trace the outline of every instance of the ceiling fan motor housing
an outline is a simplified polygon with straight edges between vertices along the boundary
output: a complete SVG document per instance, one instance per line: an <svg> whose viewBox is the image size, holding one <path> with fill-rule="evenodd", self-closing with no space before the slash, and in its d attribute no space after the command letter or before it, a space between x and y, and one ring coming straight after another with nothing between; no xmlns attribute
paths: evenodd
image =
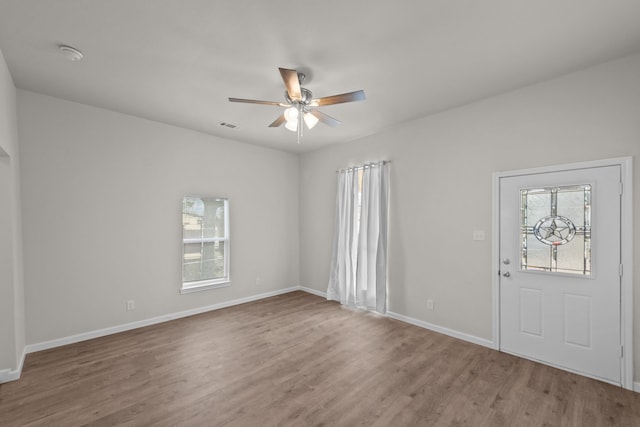
<svg viewBox="0 0 640 427"><path fill-rule="evenodd" d="M311 101L313 99L311 91L305 88L300 88L301 95L301 99L297 101L292 100L289 95L287 91L285 91L285 98L287 102L288 103L293 105L298 104L308 105Z"/></svg>

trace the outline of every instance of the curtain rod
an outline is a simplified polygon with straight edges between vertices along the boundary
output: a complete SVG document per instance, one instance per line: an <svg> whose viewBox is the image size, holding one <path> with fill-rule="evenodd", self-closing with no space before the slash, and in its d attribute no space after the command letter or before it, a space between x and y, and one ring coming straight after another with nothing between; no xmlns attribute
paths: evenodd
<svg viewBox="0 0 640 427"><path fill-rule="evenodd" d="M392 163L390 160L382 160L384 161L379 161L356 166L347 167L342 169L337 170L334 172L338 173L342 171L350 170L355 169L355 170L362 169L373 166L375 166L383 164Z"/></svg>

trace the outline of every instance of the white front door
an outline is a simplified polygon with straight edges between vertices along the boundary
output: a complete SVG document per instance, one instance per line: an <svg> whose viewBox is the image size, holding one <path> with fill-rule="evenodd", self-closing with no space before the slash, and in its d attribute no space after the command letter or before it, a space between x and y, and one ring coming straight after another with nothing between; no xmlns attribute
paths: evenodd
<svg viewBox="0 0 640 427"><path fill-rule="evenodd" d="M621 384L621 197L621 166L605 166L572 170L501 177L499 181L499 248L500 266L499 295L499 316L500 350L617 384Z"/></svg>

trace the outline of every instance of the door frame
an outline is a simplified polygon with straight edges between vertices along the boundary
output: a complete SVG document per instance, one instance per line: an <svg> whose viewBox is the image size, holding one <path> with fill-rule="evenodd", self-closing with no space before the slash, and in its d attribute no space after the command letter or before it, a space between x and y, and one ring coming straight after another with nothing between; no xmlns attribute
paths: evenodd
<svg viewBox="0 0 640 427"><path fill-rule="evenodd" d="M623 268L621 279L621 314L620 325L622 350L621 351L621 386L626 389L634 390L633 355L633 211L633 160L631 156L616 158L557 165L500 172L493 172L492 177L492 264L492 328L494 349L500 350L500 278L499 274L500 262L500 179L505 178L535 174L575 170L609 166L620 166L622 183L621 214L621 233L621 261Z"/></svg>

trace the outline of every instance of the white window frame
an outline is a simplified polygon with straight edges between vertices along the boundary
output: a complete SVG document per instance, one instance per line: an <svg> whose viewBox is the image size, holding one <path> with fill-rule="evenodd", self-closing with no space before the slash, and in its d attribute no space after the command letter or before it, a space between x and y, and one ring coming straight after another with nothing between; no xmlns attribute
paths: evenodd
<svg viewBox="0 0 640 427"><path fill-rule="evenodd" d="M181 253L181 274L183 278L181 285L180 293L182 294L218 288L227 287L231 285L230 274L230 264L229 260L230 256L229 213L229 198L212 196L200 196L188 195L183 197L182 202L184 207L184 199L188 198L215 199L219 201L224 201L225 219L225 237L203 238L189 238L187 240L184 236L184 225L182 218L185 209L181 209L181 226L182 230ZM211 243L214 242L223 242L225 250L224 253L224 276L220 278L186 282L184 280L184 249L186 243Z"/></svg>

